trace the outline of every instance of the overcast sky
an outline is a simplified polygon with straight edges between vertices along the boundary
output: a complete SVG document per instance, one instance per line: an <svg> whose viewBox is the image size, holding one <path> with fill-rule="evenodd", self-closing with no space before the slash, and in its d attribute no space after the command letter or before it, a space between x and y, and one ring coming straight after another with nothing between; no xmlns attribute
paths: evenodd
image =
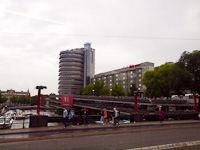
<svg viewBox="0 0 200 150"><path fill-rule="evenodd" d="M75 48L81 48L85 42L91 42L96 54L95 59L96 59L95 74L116 69L148 61L153 62L155 66L159 66L169 61L176 62L184 51L200 50L200 0L0 0L0 90L4 91L10 89L17 91L26 91L29 89L32 95L36 95L38 91L34 88L38 85L43 85L47 86L47 90L42 90L42 94L58 93L58 80L59 58L59 53L64 50L69 50Z"/></svg>

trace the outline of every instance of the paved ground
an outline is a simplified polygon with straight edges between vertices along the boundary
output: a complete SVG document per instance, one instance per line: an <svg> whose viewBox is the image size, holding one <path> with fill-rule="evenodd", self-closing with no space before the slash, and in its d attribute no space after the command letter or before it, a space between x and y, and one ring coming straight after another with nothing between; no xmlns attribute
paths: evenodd
<svg viewBox="0 0 200 150"><path fill-rule="evenodd" d="M42 149L52 149L70 149L117 149L131 149L140 148L147 149L151 147L156 148L154 147L161 145L167 149L175 148L179 147L172 147L168 144L172 144L181 145L183 149L183 147L196 143L196 145L200 145L200 142L198 144L198 140L200 141L200 137L198 133L200 133L200 121L196 120L190 120L186 121L166 121L161 124L160 122L145 122L126 124L121 124L118 126L114 127L111 125L99 125L81 126L69 127L63 130L63 126L52 127L34 128L27 129L5 130L0 130L0 149L6 150L9 149L21 150L29 148L30 149ZM188 145L183 143L190 142ZM196 148L200 148L199 146Z"/></svg>

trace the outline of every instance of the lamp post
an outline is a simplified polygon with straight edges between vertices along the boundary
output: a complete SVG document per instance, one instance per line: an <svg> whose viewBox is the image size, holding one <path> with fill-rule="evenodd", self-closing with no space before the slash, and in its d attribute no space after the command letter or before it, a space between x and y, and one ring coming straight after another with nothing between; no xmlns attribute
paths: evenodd
<svg viewBox="0 0 200 150"><path fill-rule="evenodd" d="M41 93L41 89L47 89L47 87L45 86L36 86L36 89L38 89L38 93L37 102L37 113L39 116L40 112L40 99Z"/></svg>
<svg viewBox="0 0 200 150"><path fill-rule="evenodd" d="M110 89L110 93L112 97L112 89Z"/></svg>
<svg viewBox="0 0 200 150"><path fill-rule="evenodd" d="M94 92L95 90L93 88L92 92L93 90L93 95L94 97Z"/></svg>
<svg viewBox="0 0 200 150"><path fill-rule="evenodd" d="M134 114L137 114L138 113L137 102L137 94L140 93L144 93L140 91L140 88L138 88L138 91L134 91Z"/></svg>

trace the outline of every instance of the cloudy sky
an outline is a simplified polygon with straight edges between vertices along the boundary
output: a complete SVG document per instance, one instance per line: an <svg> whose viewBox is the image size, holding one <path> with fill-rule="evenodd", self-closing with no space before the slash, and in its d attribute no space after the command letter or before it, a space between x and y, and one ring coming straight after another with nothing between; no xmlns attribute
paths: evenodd
<svg viewBox="0 0 200 150"><path fill-rule="evenodd" d="M200 50L200 0L0 0L0 90L4 91L8 89L13 89L17 91L26 91L29 89L32 95L37 94L36 85L47 85L47 89L42 91L43 94L58 93L58 79L59 53L64 50L76 48L81 48L85 42L91 42L93 47L96 51L96 66L95 73L99 73L112 70L147 61L153 62L156 67L170 61L177 62L182 52L187 51Z"/></svg>

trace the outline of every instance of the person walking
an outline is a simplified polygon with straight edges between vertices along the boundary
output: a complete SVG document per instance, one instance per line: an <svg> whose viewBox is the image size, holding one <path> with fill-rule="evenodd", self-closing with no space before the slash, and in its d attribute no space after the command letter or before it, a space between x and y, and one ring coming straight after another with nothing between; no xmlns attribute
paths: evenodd
<svg viewBox="0 0 200 150"><path fill-rule="evenodd" d="M161 124L164 118L164 113L162 109L160 108L162 107L160 107L158 112L160 120L160 122Z"/></svg>
<svg viewBox="0 0 200 150"><path fill-rule="evenodd" d="M103 108L100 113L100 123L103 124L104 122L104 113Z"/></svg>
<svg viewBox="0 0 200 150"><path fill-rule="evenodd" d="M117 109L115 107L114 110L115 114L114 118L114 122L113 126L114 126L118 123L119 125L119 113Z"/></svg>
<svg viewBox="0 0 200 150"><path fill-rule="evenodd" d="M65 129L67 125L66 124L68 112L64 106L63 113L63 121L64 127Z"/></svg>
<svg viewBox="0 0 200 150"><path fill-rule="evenodd" d="M69 114L68 121L68 125L67 125L68 127L71 121L72 123L72 127L74 127L73 118L73 112L70 108L69 110Z"/></svg>
<svg viewBox="0 0 200 150"><path fill-rule="evenodd" d="M103 121L105 125L107 122L107 112L105 108L104 109L104 121Z"/></svg>

